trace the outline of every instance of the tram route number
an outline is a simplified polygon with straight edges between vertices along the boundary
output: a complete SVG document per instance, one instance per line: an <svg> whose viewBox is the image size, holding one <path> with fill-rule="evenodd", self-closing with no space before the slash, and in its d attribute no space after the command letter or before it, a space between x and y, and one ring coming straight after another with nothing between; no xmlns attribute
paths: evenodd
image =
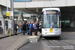
<svg viewBox="0 0 75 50"><path fill-rule="evenodd" d="M50 28L50 32L53 32L53 28Z"/></svg>

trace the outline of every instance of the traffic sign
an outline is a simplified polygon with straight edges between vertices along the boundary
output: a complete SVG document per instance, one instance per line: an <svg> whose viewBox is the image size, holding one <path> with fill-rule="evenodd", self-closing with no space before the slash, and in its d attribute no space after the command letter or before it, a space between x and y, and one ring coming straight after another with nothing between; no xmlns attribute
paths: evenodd
<svg viewBox="0 0 75 50"><path fill-rule="evenodd" d="M6 16L10 16L10 12L6 12Z"/></svg>

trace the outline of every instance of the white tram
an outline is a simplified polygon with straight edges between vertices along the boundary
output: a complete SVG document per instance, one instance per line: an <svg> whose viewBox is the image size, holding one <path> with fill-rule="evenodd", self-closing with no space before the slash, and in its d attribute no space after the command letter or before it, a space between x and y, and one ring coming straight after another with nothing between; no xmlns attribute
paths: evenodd
<svg viewBox="0 0 75 50"><path fill-rule="evenodd" d="M60 8L43 8L42 13L43 11L42 24L42 36L49 36L49 37L53 36L56 37L54 36L60 37L61 33L61 29L60 24L61 24L59 19L60 15Z"/></svg>

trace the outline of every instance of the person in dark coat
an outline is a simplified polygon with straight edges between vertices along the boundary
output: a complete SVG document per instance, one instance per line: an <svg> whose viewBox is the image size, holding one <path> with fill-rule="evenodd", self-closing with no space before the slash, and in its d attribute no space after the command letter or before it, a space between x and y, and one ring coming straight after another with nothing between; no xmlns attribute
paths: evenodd
<svg viewBox="0 0 75 50"><path fill-rule="evenodd" d="M29 23L27 21L26 26L26 31L28 35L29 27L28 23L29 25Z"/></svg>
<svg viewBox="0 0 75 50"><path fill-rule="evenodd" d="M0 20L0 34L3 34L2 22Z"/></svg>
<svg viewBox="0 0 75 50"><path fill-rule="evenodd" d="M14 27L15 35L17 35L17 31L19 28L19 24L18 26L17 21L15 21Z"/></svg>
<svg viewBox="0 0 75 50"><path fill-rule="evenodd" d="M25 35L26 29L26 21L23 25L22 29L23 31L23 35Z"/></svg>

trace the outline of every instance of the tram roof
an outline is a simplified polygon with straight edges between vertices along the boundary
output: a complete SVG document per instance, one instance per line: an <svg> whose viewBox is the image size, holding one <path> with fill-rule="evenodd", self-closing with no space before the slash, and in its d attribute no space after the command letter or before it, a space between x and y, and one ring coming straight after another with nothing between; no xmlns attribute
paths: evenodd
<svg viewBox="0 0 75 50"><path fill-rule="evenodd" d="M48 10L56 10L60 11L60 8L44 8L43 7L42 12Z"/></svg>

